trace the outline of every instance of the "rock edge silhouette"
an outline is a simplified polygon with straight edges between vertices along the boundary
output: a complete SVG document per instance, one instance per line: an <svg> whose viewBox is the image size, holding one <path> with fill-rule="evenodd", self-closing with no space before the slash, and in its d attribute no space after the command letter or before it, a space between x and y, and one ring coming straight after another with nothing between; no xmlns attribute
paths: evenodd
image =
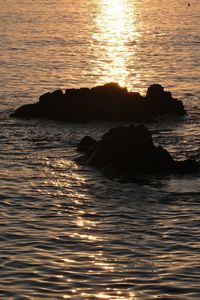
<svg viewBox="0 0 200 300"><path fill-rule="evenodd" d="M159 84L152 84L147 90L146 96L142 96L137 92L130 92L125 88L121 87L116 83L108 83L104 85L93 87L94 88L66 89L64 93L62 90L57 90L51 93L49 92L39 97L39 101L35 103L21 106L13 113L9 116L19 118L39 118L71 122L105 121L119 121L142 122L152 121L154 117L168 114L173 115L185 115L186 112L182 101L177 99L173 98L171 92L165 91L163 87Z"/></svg>

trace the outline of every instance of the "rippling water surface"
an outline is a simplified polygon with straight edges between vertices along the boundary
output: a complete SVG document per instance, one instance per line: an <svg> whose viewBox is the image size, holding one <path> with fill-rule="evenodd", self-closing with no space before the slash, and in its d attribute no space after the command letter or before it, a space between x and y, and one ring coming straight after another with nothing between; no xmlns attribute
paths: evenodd
<svg viewBox="0 0 200 300"><path fill-rule="evenodd" d="M191 0L190 5L184 0L167 1L149 0L84 0L77 1L65 0L35 0L0 0L0 170L0 299L136 299L176 299L187 300L200 298L200 249L200 216L200 175L137 178L133 181L107 177L94 169L77 165L74 160L77 156L76 145L83 136L88 134L98 138L109 128L117 124L106 123L80 124L65 124L53 122L9 119L9 115L18 105L35 101L41 93L59 88L89 86L112 81L116 81L132 90L137 90L143 94L150 83L159 82L183 100L188 112L186 117L162 120L147 126L153 133L154 142L163 146L177 159L194 158L200 162L199 146L200 142L199 124L200 118L199 104L200 94L199 82L200 72L200 42L199 1Z"/></svg>

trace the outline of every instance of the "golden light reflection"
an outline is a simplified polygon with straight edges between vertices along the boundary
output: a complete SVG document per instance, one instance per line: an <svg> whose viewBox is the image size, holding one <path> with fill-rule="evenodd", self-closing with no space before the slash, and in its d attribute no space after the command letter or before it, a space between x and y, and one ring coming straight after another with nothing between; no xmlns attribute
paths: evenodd
<svg viewBox="0 0 200 300"><path fill-rule="evenodd" d="M82 251L78 246L76 250L72 251L67 248L67 241L66 244L66 252L62 253L58 253L59 260L52 261L52 264L57 266L59 263L59 267L62 272L61 274L56 275L57 280L63 282L71 288L69 294L62 295L62 299L89 299L91 291L85 291L80 288L77 288L73 277L66 278L65 274L70 270L69 274L73 273L75 274L82 266L85 273L90 276L101 274L102 276L116 272L118 267L117 258L110 257L104 250L100 250L99 245L105 242L108 237L100 231L101 222L94 217L97 213L92 199L88 193L87 186L87 177L79 173L76 165L67 160L62 159L49 161L45 181L47 187L52 186L56 191L54 204L58 214L63 214L64 218L70 213L71 218L67 219L71 226L62 233L62 237L57 237L57 230L51 232L52 237L54 235L55 240L68 240L69 237L80 245L83 244L91 245L91 251ZM94 295L96 299L112 299L116 300L129 299L137 299L132 292L126 290L110 288L106 289L102 286L102 291ZM72 213L63 208L63 199L67 196L67 202L73 210ZM70 165L71 172L66 172L66 169L69 169L69 163ZM92 247L98 244L98 249Z"/></svg>
<svg viewBox="0 0 200 300"><path fill-rule="evenodd" d="M95 294L95 299L100 299L121 300L135 300L139 299L135 296L135 294L131 292L127 292L125 296L121 295L124 293L119 291L117 293L115 290L115 293L107 293L107 291L103 292L102 292ZM81 293L81 296L84 297L79 299L90 299L89 298L87 293ZM68 298L67 296L66 298ZM78 299L80 298L76 298ZM93 297L92 298L93 300Z"/></svg>
<svg viewBox="0 0 200 300"><path fill-rule="evenodd" d="M81 187L86 183L86 178L78 173L78 168L76 163L71 160L67 159L45 159L46 168L44 174L43 173L44 179L44 184L47 188L45 190L40 188L37 190L41 193L45 193L46 195L59 197L66 196L66 195L70 198L74 199L74 203L78 204L82 203L82 199L84 199L85 195L80 193L80 191L77 191L79 187ZM60 203L55 203L59 209ZM49 186L53 187L53 189L49 189ZM66 172L66 170L71 170L70 172Z"/></svg>
<svg viewBox="0 0 200 300"><path fill-rule="evenodd" d="M97 236L89 234L81 234L77 232L78 233L73 233L69 235L73 238L76 238L85 242L85 241L92 242L99 240L102 240Z"/></svg>
<svg viewBox="0 0 200 300"><path fill-rule="evenodd" d="M112 37L114 35L121 38L121 34L124 32L126 24L126 1L122 0L114 0L116 1L108 0L102 0L103 14L103 16L104 20L102 25L105 26L104 31L106 28L106 35Z"/></svg>
<svg viewBox="0 0 200 300"><path fill-rule="evenodd" d="M84 219L83 217L78 217L76 221L75 221L77 226L80 227L84 227L86 229L91 229L91 228L96 226L96 223L93 221Z"/></svg>
<svg viewBox="0 0 200 300"><path fill-rule="evenodd" d="M100 293L96 295L96 298L99 299L108 299L112 300L110 299L117 300L136 300L138 299L135 294L136 293L130 292L128 292L125 296L124 293L118 290L119 291L115 290L114 291L115 293L100 292Z"/></svg>
<svg viewBox="0 0 200 300"><path fill-rule="evenodd" d="M101 75L103 75L104 82L107 81L118 82L120 85L125 86L127 82L127 78L130 71L128 71L130 57L128 57L130 52L127 47L131 46L129 42L133 40L136 35L135 25L134 4L127 0L102 0L99 14L96 20L97 28L97 32L94 33L94 38L97 42L98 52L97 54L100 59L102 65L101 68L103 68L102 72L106 73ZM131 55L133 55L133 48L131 48Z"/></svg>
<svg viewBox="0 0 200 300"><path fill-rule="evenodd" d="M75 263L76 261L72 259L65 258L64 260L63 258L63 262L68 263Z"/></svg>

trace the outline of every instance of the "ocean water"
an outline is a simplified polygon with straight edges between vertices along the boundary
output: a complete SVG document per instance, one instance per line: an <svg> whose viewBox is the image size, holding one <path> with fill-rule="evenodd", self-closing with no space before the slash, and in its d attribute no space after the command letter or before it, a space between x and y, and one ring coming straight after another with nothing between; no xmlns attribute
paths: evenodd
<svg viewBox="0 0 200 300"><path fill-rule="evenodd" d="M76 145L85 134L99 139L106 130L119 124L105 123L67 124L51 121L10 119L9 115L20 105L35 102L42 93L60 88L91 86L112 81L144 94L151 83L160 83L183 101L188 113L185 117L164 118L146 126L152 131L155 143L163 146L177 159L193 158L200 162L200 134L199 130L200 114L200 56L200 5L199 0L114 0L34 0L0 0L0 189L0 299L74 299L79 300L94 299L133 300L154 299L188 300L200 298L200 179L198 174L179 176L156 176L137 178L131 182L122 178L107 177L93 168L76 165Z"/></svg>

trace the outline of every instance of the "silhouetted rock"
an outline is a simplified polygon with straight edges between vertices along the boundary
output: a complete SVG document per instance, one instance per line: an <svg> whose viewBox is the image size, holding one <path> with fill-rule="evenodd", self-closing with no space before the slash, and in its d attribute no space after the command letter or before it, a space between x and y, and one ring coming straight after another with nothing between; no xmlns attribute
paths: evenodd
<svg viewBox="0 0 200 300"><path fill-rule="evenodd" d="M159 115L170 114L184 115L186 113L182 101L173 98L170 92L165 92L163 87L157 84L150 86L145 97L136 92L130 92L125 88L120 87L117 83L110 83L92 88L68 89L63 93L60 89L51 93L46 93L39 97L39 102L32 104L24 105L20 107L11 115L12 117L29 118L41 118L65 121L70 122L74 122L91 121L95 120L100 121L134 121L138 122L149 121L154 117Z"/></svg>
<svg viewBox="0 0 200 300"><path fill-rule="evenodd" d="M149 111L154 115L173 114L184 114L185 112L182 101L173 98L171 92L166 92L162 86L158 84L153 84L148 88L146 96L146 100Z"/></svg>
<svg viewBox="0 0 200 300"><path fill-rule="evenodd" d="M160 146L155 146L153 143L151 134L144 125L134 126L132 125L128 127L121 126L117 128L114 128L105 133L99 142L94 142L92 148L86 148L85 154L80 158L79 162L88 165L94 166L98 168L109 168L114 171L130 173L182 173L188 173L200 169L198 164L195 160L175 161L167 151Z"/></svg>
<svg viewBox="0 0 200 300"><path fill-rule="evenodd" d="M87 152L88 151L95 146L97 142L91 137L90 136L86 136L83 138L82 139L77 148L77 151L83 152Z"/></svg>

